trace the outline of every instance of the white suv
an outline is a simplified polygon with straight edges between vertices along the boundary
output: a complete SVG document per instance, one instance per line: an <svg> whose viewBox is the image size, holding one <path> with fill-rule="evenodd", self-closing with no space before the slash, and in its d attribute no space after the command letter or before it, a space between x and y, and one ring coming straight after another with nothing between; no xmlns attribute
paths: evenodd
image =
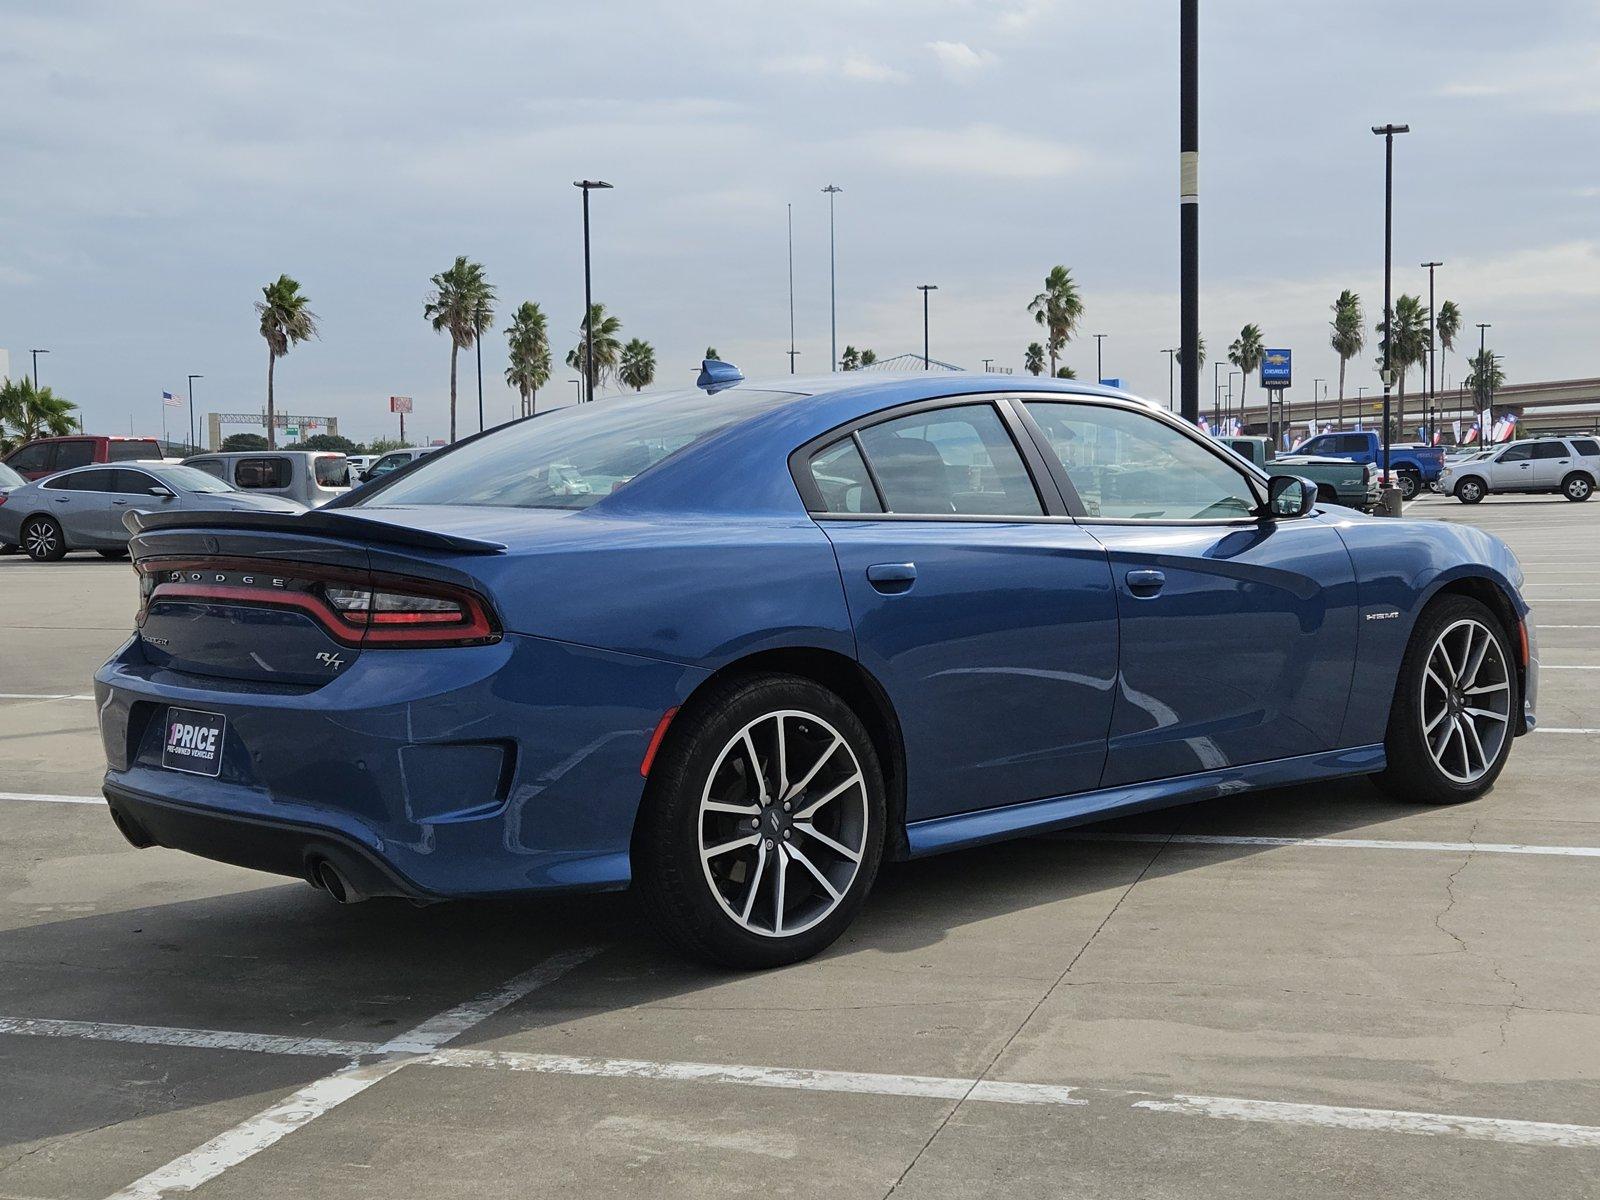
<svg viewBox="0 0 1600 1200"><path fill-rule="evenodd" d="M1490 492L1525 493L1559 493L1575 503L1587 500L1600 482L1600 440L1590 435L1565 438L1540 438L1512 442L1495 453L1446 466L1439 481L1440 490L1470 505L1478 502Z"/></svg>

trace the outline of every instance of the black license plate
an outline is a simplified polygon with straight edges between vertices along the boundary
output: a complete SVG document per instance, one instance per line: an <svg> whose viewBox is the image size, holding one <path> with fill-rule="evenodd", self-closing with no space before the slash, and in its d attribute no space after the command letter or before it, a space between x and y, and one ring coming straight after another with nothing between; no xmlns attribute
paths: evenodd
<svg viewBox="0 0 1600 1200"><path fill-rule="evenodd" d="M226 718L219 714L173 707L168 709L162 759L163 768L214 777L220 773Z"/></svg>

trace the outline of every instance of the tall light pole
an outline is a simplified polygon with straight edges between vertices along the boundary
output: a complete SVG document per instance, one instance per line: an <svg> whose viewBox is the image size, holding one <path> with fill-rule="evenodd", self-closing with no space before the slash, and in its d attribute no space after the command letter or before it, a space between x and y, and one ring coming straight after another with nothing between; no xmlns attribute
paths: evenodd
<svg viewBox="0 0 1600 1200"><path fill-rule="evenodd" d="M1221 392L1220 369L1223 364L1217 360L1214 364L1214 402L1213 411L1214 423L1220 430L1221 424L1221 413L1220 404Z"/></svg>
<svg viewBox="0 0 1600 1200"><path fill-rule="evenodd" d="M1394 486L1390 477L1391 457L1391 393L1394 377L1391 361L1391 349L1393 317L1392 304L1392 206L1393 140L1396 135L1409 133L1409 126L1390 123L1382 126L1373 126L1371 132L1385 139L1384 261L1384 302L1381 381L1383 385L1383 424L1382 433L1384 488Z"/></svg>
<svg viewBox="0 0 1600 1200"><path fill-rule="evenodd" d="M938 289L938 285L924 284L918 285L918 290L922 292L924 324L924 368L926 372L931 369L929 354L929 292Z"/></svg>
<svg viewBox="0 0 1600 1200"><path fill-rule="evenodd" d="M1429 336L1428 389L1429 403L1425 408L1425 413L1429 406L1436 408L1435 337L1436 320L1434 274L1435 268L1445 265L1441 262L1432 261L1419 264L1429 272ZM1430 440L1434 432L1435 417L1429 416L1427 421Z"/></svg>
<svg viewBox="0 0 1600 1200"><path fill-rule="evenodd" d="M1102 355L1103 340L1109 335L1102 333L1097 333L1092 335L1096 341L1097 370L1096 377L1096 381L1097 385L1101 383L1104 378L1103 374Z"/></svg>
<svg viewBox="0 0 1600 1200"><path fill-rule="evenodd" d="M1163 349L1161 352L1169 357L1169 411L1174 411L1174 365L1180 352L1179 348Z"/></svg>
<svg viewBox="0 0 1600 1200"><path fill-rule="evenodd" d="M190 374L187 376L188 390L189 420L189 447L192 452L197 449L196 439L196 425L194 405L194 391L193 384L195 380L205 378L200 374Z"/></svg>
<svg viewBox="0 0 1600 1200"><path fill-rule="evenodd" d="M1492 377L1492 371L1485 371L1484 367L1486 355L1486 330L1491 327L1492 323L1477 323L1480 333L1480 353L1475 367L1476 381L1477 405L1479 412L1488 407L1489 382Z"/></svg>
<svg viewBox="0 0 1600 1200"><path fill-rule="evenodd" d="M32 364L33 386L36 393L39 387L38 376L38 356L42 354L47 354L51 352L47 349L30 349L29 352L32 358Z"/></svg>
<svg viewBox="0 0 1600 1200"><path fill-rule="evenodd" d="M592 322L591 318L593 310L591 280L589 191L596 189L610 189L614 186L605 181L591 180L581 180L573 182L582 192L585 304L584 324L585 332L585 351L584 376L586 383L586 397L580 394L580 402L585 398L591 402L594 397L595 374L593 356Z"/></svg>
<svg viewBox="0 0 1600 1200"><path fill-rule="evenodd" d="M1225 413L1231 418L1233 393L1232 379L1237 375L1241 378L1241 382L1239 419L1242 432L1244 425L1244 402L1243 371L1231 371L1227 372Z"/></svg>
<svg viewBox="0 0 1600 1200"><path fill-rule="evenodd" d="M795 359L798 353L795 343L794 288L794 268L792 222L792 202L787 206L788 246L788 290L790 346L788 353L790 374L794 375L796 371Z"/></svg>
<svg viewBox="0 0 1600 1200"><path fill-rule="evenodd" d="M1181 416L1188 422L1199 422L1199 251L1198 136L1198 0L1180 0L1180 286L1181 296L1180 339L1182 378Z"/></svg>
<svg viewBox="0 0 1600 1200"><path fill-rule="evenodd" d="M1315 378L1313 388L1313 400L1312 429L1311 431L1314 435L1318 422L1318 408L1321 391L1325 382L1322 378Z"/></svg>
<svg viewBox="0 0 1600 1200"><path fill-rule="evenodd" d="M830 373L838 370L836 288L836 266L834 197L844 190L830 183L821 191L828 195L829 211L830 281Z"/></svg>

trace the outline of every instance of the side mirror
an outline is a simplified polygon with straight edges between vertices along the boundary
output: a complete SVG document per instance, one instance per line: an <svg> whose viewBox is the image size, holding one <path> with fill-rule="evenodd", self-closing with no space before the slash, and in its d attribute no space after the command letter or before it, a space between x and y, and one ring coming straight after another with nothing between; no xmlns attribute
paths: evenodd
<svg viewBox="0 0 1600 1200"><path fill-rule="evenodd" d="M1313 510L1317 497L1317 487L1313 482L1301 477L1285 475L1274 475L1268 480L1268 498L1262 514L1274 519L1293 519L1306 516Z"/></svg>
<svg viewBox="0 0 1600 1200"><path fill-rule="evenodd" d="M159 485L153 485L148 490L150 495L163 499L169 499L173 498L175 493L165 486Z"/></svg>

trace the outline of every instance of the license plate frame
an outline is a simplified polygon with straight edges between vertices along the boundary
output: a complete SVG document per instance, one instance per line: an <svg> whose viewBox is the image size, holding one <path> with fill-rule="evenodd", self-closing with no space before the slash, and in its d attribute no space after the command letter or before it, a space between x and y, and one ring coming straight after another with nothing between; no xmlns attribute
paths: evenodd
<svg viewBox="0 0 1600 1200"><path fill-rule="evenodd" d="M220 775L228 719L222 714L170 705L166 712L162 756L162 767L169 770L215 778Z"/></svg>

